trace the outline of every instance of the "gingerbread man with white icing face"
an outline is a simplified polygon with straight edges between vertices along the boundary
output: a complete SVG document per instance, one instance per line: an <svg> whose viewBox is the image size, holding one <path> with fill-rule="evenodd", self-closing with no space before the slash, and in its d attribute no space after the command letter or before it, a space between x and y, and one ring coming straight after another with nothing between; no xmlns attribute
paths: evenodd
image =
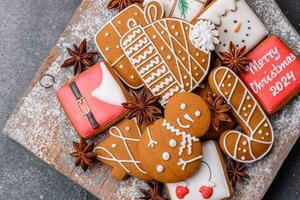
<svg viewBox="0 0 300 200"><path fill-rule="evenodd" d="M204 100L198 95L191 93L182 92L172 97L165 107L165 118L157 120L151 125L146 128L142 135L138 152L142 167L153 179L166 183L182 181L193 175L197 170L201 163L202 153L201 143L199 138L205 134L209 127L211 122L211 114L208 106Z"/></svg>

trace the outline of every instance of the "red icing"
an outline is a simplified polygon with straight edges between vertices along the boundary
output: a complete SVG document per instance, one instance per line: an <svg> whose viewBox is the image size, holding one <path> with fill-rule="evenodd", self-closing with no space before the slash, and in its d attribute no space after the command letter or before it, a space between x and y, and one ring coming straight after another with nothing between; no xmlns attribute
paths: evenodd
<svg viewBox="0 0 300 200"><path fill-rule="evenodd" d="M284 43L276 36L271 36L264 41L247 56L253 61L247 66L247 73L240 73L240 77L256 98L262 105L266 111L270 114L278 110L288 99L293 97L300 88L300 61Z"/></svg>
<svg viewBox="0 0 300 200"><path fill-rule="evenodd" d="M180 199L184 199L185 196L189 193L189 189L187 187L183 186L177 186L176 189L176 196Z"/></svg>
<svg viewBox="0 0 300 200"><path fill-rule="evenodd" d="M82 96L85 97L86 101L99 125L102 126L106 125L110 123L118 116L125 112L125 109L121 106L112 105L107 102L102 101L92 96L92 91L100 85L102 81L102 67L106 67L104 63L94 65L88 70L84 72L78 77L74 80L76 84L79 89ZM89 122L87 117L81 115L77 107L76 103L76 99L73 93L70 88L69 84L67 84L58 91L57 95L60 102L75 128L79 134L81 136L85 138L94 135L95 131ZM85 107L82 108L85 110Z"/></svg>
<svg viewBox="0 0 300 200"><path fill-rule="evenodd" d="M211 187L205 186L201 186L203 187L200 187L199 191L202 195L203 198L208 199L213 195L213 188Z"/></svg>

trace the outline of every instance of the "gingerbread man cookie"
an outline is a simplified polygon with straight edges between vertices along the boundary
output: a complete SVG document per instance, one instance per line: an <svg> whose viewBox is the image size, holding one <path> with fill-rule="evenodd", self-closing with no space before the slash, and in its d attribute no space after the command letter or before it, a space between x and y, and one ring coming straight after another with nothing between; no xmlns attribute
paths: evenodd
<svg viewBox="0 0 300 200"><path fill-rule="evenodd" d="M131 120L124 119L116 125L111 127L108 132L110 136L109 138L98 144L94 150L97 156L96 158L100 161L112 167L112 174L115 178L120 180L124 179L126 175L133 176L143 180L149 180L151 179L143 169L140 165L140 162L137 158L138 143L140 142L141 132L139 127L135 118Z"/></svg>
<svg viewBox="0 0 300 200"><path fill-rule="evenodd" d="M233 71L226 67L219 67L214 69L209 76L209 84L211 88L216 94L220 95L232 106L231 110L237 121L241 126L244 132L244 133L234 130L225 131L220 137L219 142L222 150L233 159L240 162L249 163L256 161L264 157L270 150L273 144L274 138L272 126L263 110L247 88L240 79Z"/></svg>
<svg viewBox="0 0 300 200"><path fill-rule="evenodd" d="M209 108L205 101L199 96L195 94L183 92L172 97L166 106L165 111L165 118L157 120L144 131L138 148L139 157L142 167L152 178L161 182L176 182L185 180L196 172L201 163L202 153L201 143L198 137L200 137L204 135L210 126L211 120L211 116Z"/></svg>
<svg viewBox="0 0 300 200"><path fill-rule="evenodd" d="M111 59L112 66L116 69L122 67L122 70L129 70L130 73L119 73L126 82L132 81L131 87L136 87L140 83L136 80L141 80L151 92L154 96L160 96L160 102L163 107L171 97L180 92L185 91L189 92L198 87L208 72L210 61L210 51L214 49L214 44L218 43L218 33L212 23L206 20L198 20L197 24L193 25L183 20L175 18L163 18L164 12L162 4L156 1L148 1L143 8L136 4L131 6L122 12L123 19L118 15L107 25L102 28L96 37L96 41L101 51L106 59ZM112 43L107 41L113 41Z"/></svg>

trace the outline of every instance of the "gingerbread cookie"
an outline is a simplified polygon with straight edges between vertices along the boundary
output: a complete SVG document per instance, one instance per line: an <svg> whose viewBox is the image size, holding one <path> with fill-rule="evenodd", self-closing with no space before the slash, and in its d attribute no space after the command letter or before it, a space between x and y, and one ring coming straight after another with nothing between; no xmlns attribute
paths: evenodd
<svg viewBox="0 0 300 200"><path fill-rule="evenodd" d="M178 199L191 200L224 199L228 199L231 195L232 191L229 182L223 160L222 155L217 145L214 141L208 141L203 143L202 150L203 154L203 158L201 162L201 165L198 170L193 176L182 182L172 183L168 183L166 184L169 195L171 200L180 200Z"/></svg>
<svg viewBox="0 0 300 200"><path fill-rule="evenodd" d="M115 178L120 180L124 179L126 175L133 176L143 180L149 180L151 179L147 174L141 167L140 162L137 158L138 144L140 141L141 135L141 131L139 127L135 118L131 120L125 118L116 125L111 127L108 132L110 136L109 138L98 144L94 150L97 156L96 158L100 161L112 167L112 174Z"/></svg>
<svg viewBox="0 0 300 200"><path fill-rule="evenodd" d="M85 138L89 138L103 131L125 116L127 111L121 104L128 99L126 90L116 75L108 67L104 62L100 62L82 73L72 81L64 85L57 93L57 97L73 125L81 137Z"/></svg>
<svg viewBox="0 0 300 200"><path fill-rule="evenodd" d="M233 159L240 162L249 163L256 161L262 158L270 151L273 144L274 138L272 126L263 110L251 93L236 74L233 71L226 67L219 67L214 69L209 76L209 84L212 90L217 94L222 96L231 106L231 110L237 121L241 126L244 132L245 133L233 130L228 130L221 135L219 142L222 150Z"/></svg>
<svg viewBox="0 0 300 200"><path fill-rule="evenodd" d="M193 25L183 20L174 18L163 18L164 11L161 3L154 1L148 1L145 5L142 11L138 5L133 5L126 9L122 13L122 21L117 15L108 26L104 26L97 35L97 42L102 52L105 51L104 56L113 59L119 59L112 66L120 65L129 67L135 70L139 77L151 92L155 96L160 96L160 103L164 106L171 97L180 92L185 91L191 91L197 87L207 74L210 62L210 51L214 49L214 44L218 42L218 34L213 24L205 20L200 20L197 24ZM138 78L134 75L124 74L123 79ZM115 30L123 29L117 34L112 34L110 29ZM119 20L120 26L115 25L111 28L116 20ZM136 13L140 18L133 17ZM133 12L133 10L139 10L139 12ZM100 38L104 42L100 43ZM111 42L106 42L105 38Z"/></svg>
<svg viewBox="0 0 300 200"><path fill-rule="evenodd" d="M287 45L276 36L271 36L260 44L259 46L249 53L248 57L252 60L250 64L246 66L246 73L241 73L240 76L243 81L263 107L267 113L271 114L277 111L299 92L300 88L300 60L287 46Z"/></svg>
<svg viewBox="0 0 300 200"><path fill-rule="evenodd" d="M205 101L199 95L183 92L175 95L167 104L165 110L165 118L157 120L144 131L140 142L138 152L142 167L152 178L161 182L175 182L182 181L194 174L197 170L200 164L202 156L201 143L199 137L203 136L209 128L211 121L210 111Z"/></svg>
<svg viewBox="0 0 300 200"><path fill-rule="evenodd" d="M157 1L161 2L164 8L166 17L173 17L183 19L189 22L202 11L207 4L209 0L159 0ZM148 1L150 0L146 0Z"/></svg>
<svg viewBox="0 0 300 200"><path fill-rule="evenodd" d="M206 8L204 12L200 13L201 14L192 21L196 21L200 19L206 19L212 21L216 26L219 32L219 36L220 42L216 48L216 52L222 52L227 51L231 40L238 47L247 46L246 51L250 50L258 44L268 33L268 32L264 25L244 0L215 0L208 6Z"/></svg>

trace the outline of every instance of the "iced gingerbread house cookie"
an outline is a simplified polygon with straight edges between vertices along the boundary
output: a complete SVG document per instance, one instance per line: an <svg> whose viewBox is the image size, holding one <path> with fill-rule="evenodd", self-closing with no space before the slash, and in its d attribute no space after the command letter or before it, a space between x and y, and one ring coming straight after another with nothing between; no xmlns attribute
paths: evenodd
<svg viewBox="0 0 300 200"><path fill-rule="evenodd" d="M181 200L179 199L188 200L193 200L222 199L228 199L231 195L231 189L227 175L222 156L218 148L216 143L212 141L204 142L202 147L203 157L201 165L197 172L193 176L186 180L182 182L172 183L167 183L166 186L170 196L171 200Z"/></svg>
<svg viewBox="0 0 300 200"><path fill-rule="evenodd" d="M264 25L256 15L247 4L244 0L216 0L204 9L206 10L193 20L206 19L212 21L216 26L219 32L219 36L220 42L216 49L217 52L226 52L228 48L231 40L237 47L247 46L246 51L250 50L260 42L266 36L268 32Z"/></svg>

